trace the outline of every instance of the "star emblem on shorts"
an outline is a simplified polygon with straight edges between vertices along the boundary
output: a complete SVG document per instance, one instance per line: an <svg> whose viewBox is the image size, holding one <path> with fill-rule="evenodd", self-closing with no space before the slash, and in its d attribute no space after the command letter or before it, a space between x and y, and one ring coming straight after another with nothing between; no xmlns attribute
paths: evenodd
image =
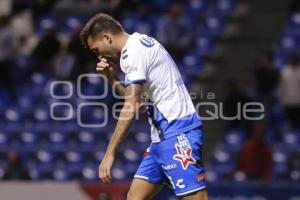
<svg viewBox="0 0 300 200"><path fill-rule="evenodd" d="M176 147L177 154L173 156L174 161L175 160L180 161L181 165L184 170L187 169L188 165L191 163L191 164L195 164L196 162L194 158L192 156L192 149L190 148L183 148L177 144L175 144L175 149Z"/></svg>

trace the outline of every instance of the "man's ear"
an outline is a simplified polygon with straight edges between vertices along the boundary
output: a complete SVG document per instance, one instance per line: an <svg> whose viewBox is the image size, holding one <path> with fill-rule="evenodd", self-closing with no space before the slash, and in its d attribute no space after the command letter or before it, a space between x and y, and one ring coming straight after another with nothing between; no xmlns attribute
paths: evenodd
<svg viewBox="0 0 300 200"><path fill-rule="evenodd" d="M103 36L108 42L110 45L112 42L112 40L111 35L110 35L106 33L104 33Z"/></svg>

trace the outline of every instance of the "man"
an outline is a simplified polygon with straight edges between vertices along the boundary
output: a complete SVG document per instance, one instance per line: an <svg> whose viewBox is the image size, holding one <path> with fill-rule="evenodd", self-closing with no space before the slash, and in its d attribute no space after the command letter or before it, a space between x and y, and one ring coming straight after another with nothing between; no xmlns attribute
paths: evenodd
<svg viewBox="0 0 300 200"><path fill-rule="evenodd" d="M125 32L119 22L105 14L98 14L89 21L82 30L81 37L83 43L95 53L99 60L96 70L107 77L108 81L113 84L119 93L125 97L125 102L121 112L114 132L99 168L99 176L104 183L111 183L111 168L119 145L124 140L135 117L136 112L143 108L141 97L142 92L147 92L152 106L146 106L151 124L151 135L152 143L141 164L137 171L127 196L127 200L149 200L162 188L162 184L166 182L171 183L176 195L185 200L206 200L207 196L202 160L203 135L201 128L201 122L196 112L176 65L163 47L153 38L137 33L130 35ZM120 58L120 66L125 75L125 82L123 83L116 78L114 71L114 64Z"/></svg>

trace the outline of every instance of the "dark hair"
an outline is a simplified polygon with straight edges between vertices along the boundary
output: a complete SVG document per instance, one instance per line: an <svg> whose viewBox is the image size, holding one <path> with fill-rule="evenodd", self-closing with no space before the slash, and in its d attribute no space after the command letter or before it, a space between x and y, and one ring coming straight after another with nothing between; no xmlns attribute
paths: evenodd
<svg viewBox="0 0 300 200"><path fill-rule="evenodd" d="M262 50L261 56L265 57L268 61L272 62L274 58L274 55L272 50L268 49L263 51Z"/></svg>
<svg viewBox="0 0 300 200"><path fill-rule="evenodd" d="M293 52L289 54L288 57L288 63L291 65L298 65L300 60L298 54L294 52Z"/></svg>
<svg viewBox="0 0 300 200"><path fill-rule="evenodd" d="M104 32L109 32L113 34L118 34L124 31L123 27L122 26L119 22L109 15L102 13L100 13L91 18L86 24L82 30L80 36L82 42L85 47L88 47L87 42L89 36L94 37L95 37L99 34L103 33Z"/></svg>

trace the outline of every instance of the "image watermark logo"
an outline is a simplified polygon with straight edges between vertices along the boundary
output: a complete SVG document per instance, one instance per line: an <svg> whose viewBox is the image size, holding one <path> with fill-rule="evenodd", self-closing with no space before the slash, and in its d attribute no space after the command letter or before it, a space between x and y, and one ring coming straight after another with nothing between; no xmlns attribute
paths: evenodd
<svg viewBox="0 0 300 200"><path fill-rule="evenodd" d="M126 117L119 115L123 112L133 112L136 120L140 119L141 113L148 111L150 116L157 116L161 114L159 111L149 100L155 97L156 101L164 101L168 108L166 109L173 109L174 115L180 115L180 108L187 108L187 102L183 101L175 101L177 97L175 92L168 94L168 98L164 100L164 95L160 95L158 90L151 94L143 91L141 96L142 102L140 105L136 105L126 104L126 101L117 102L110 106L106 103L104 103L109 94L109 87L112 88L111 96L116 99L129 99L135 96L134 91L130 93L126 92L126 96L122 96L118 90L121 83L117 82L110 86L108 80L103 74L83 74L78 77L75 85L73 82L65 81L53 81L50 86L50 94L53 99L58 101L52 103L50 107L50 115L53 120L59 121L76 120L79 127L100 128L107 126L110 120L126 120ZM255 102L237 103L235 108L236 112L234 116L226 116L223 102L218 103L214 102L215 94L211 92L206 95L205 100L201 100L204 96L202 92L198 93L194 92L189 94L192 100L194 100L200 97L200 101L194 104L195 110L197 113L201 113L201 121L217 120L219 119L227 121L234 120L262 120L265 116L265 109L263 104L259 102ZM57 110L62 110L64 111L62 115L57 115ZM76 103L72 102L75 98L81 100ZM64 88L64 92L61 91L56 88ZM125 86L120 86L124 88L125 90Z"/></svg>

